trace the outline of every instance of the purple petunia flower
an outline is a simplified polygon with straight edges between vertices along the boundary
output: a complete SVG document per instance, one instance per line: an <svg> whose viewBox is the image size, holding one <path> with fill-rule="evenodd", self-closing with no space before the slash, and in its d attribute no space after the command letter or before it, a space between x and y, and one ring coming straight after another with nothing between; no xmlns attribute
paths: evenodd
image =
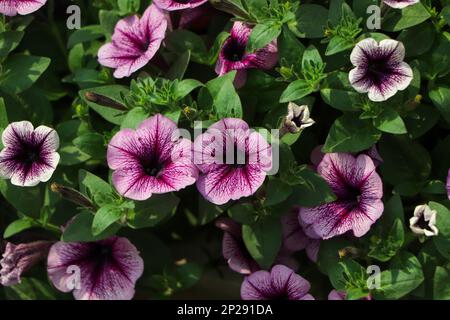
<svg viewBox="0 0 450 320"><path fill-rule="evenodd" d="M335 153L331 154L326 154L317 169L318 173L325 179L338 199L333 202L312 208L301 208L300 213L301 219L307 224L311 224L314 231L317 235L324 239L328 239L345 233L351 230L356 237L360 237L366 234L369 230L371 226L383 213L384 207L382 200L383 190L382 182L379 176L376 172L376 168L371 158L366 155L360 155L355 157L350 154L340 153Z"/></svg>
<svg viewBox="0 0 450 320"><path fill-rule="evenodd" d="M190 9L198 7L207 2L209 1L207 0L154 0L153 3L160 8L169 11L173 11L186 9Z"/></svg>
<svg viewBox="0 0 450 320"><path fill-rule="evenodd" d="M216 220L215 225L220 229L224 231L224 234L222 244L222 253L227 262L230 269L241 274L250 274L261 269L260 267L252 257L246 248L242 236L241 225L229 218L220 218Z"/></svg>
<svg viewBox="0 0 450 320"><path fill-rule="evenodd" d="M251 131L247 123L241 119L227 118L215 123L203 134L196 138L194 145L194 160L201 173L197 183L197 187L201 194L209 201L218 205L224 204L231 200L235 200L253 195L263 183L267 173L272 167L272 148L260 133Z"/></svg>
<svg viewBox="0 0 450 320"><path fill-rule="evenodd" d="M283 247L292 252L296 252L305 249L307 255L310 260L314 262L317 262L320 245L320 237L314 232L310 226L306 224L300 219L299 212L300 208L296 207L290 212L282 217L283 235Z"/></svg>
<svg viewBox="0 0 450 320"><path fill-rule="evenodd" d="M230 36L223 44L216 67L216 73L219 75L223 75L233 70L237 70L237 74L235 80L235 86L239 88L245 84L247 76L246 69L254 68L265 69L271 69L276 65L278 58L278 53L276 40L265 47L253 53L246 52L247 45L252 29L242 22L235 22L232 28Z"/></svg>
<svg viewBox="0 0 450 320"><path fill-rule="evenodd" d="M406 7L409 6L416 4L420 2L420 0L384 0L384 3L389 6L393 8L401 9Z"/></svg>
<svg viewBox="0 0 450 320"><path fill-rule="evenodd" d="M413 78L413 72L411 68L407 63L403 61L405 56L405 49L402 43L398 41L389 39L383 40L378 44L376 40L369 38L361 41L356 45L351 54L350 59L355 68L350 71L349 76L350 83L357 92L363 93L367 93L370 100L378 102L386 100L393 96L400 90L405 90L409 85Z"/></svg>
<svg viewBox="0 0 450 320"><path fill-rule="evenodd" d="M143 274L144 263L135 246L127 238L113 237L105 240L94 242L72 243L58 242L51 247L48 257L48 276L56 288L64 293L72 291L76 300L128 300L133 298L135 292L134 288L136 282Z"/></svg>
<svg viewBox="0 0 450 320"><path fill-rule="evenodd" d="M147 64L153 57L160 47L165 35L167 27L167 19L162 11L156 5L151 5L144 13L140 19L136 15L125 18L119 21L116 25L114 33L112 37L112 42L104 45L99 49L98 56L99 63L104 66L116 69L114 73L114 77L119 78L127 77Z"/></svg>
<svg viewBox="0 0 450 320"><path fill-rule="evenodd" d="M121 195L134 200L146 200L154 193L159 194L178 191L196 182L198 175L198 171L192 160L192 142L180 137L176 123L160 114L157 114L141 123L137 130L123 129L114 136L108 145L107 156L108 165L113 170L112 181L116 189Z"/></svg>
<svg viewBox="0 0 450 320"><path fill-rule="evenodd" d="M34 12L40 9L48 0L0 0L0 13L9 16L14 16L18 14L21 15L26 15Z"/></svg>
<svg viewBox="0 0 450 320"><path fill-rule="evenodd" d="M0 261L1 270L0 271L0 284L4 286L11 286L20 283L22 274L30 269L42 260L46 258L49 250L53 242L49 241L35 241L37 242L24 243L16 245L9 242L7 242L3 257Z"/></svg>
<svg viewBox="0 0 450 320"><path fill-rule="evenodd" d="M308 293L310 289L310 283L306 280L287 267L282 265L277 265L272 268L270 272L266 271L258 271L245 278L241 286L241 298L244 300L279 300L283 299L290 300L314 300L314 298Z"/></svg>
<svg viewBox="0 0 450 320"><path fill-rule="evenodd" d="M2 135L2 141L5 148L0 153L0 177L6 179L11 179L11 184L19 186L35 186L41 182L47 182L51 177L57 166L61 156L56 151L59 146L59 138L56 131L46 126L40 126L35 129L29 121L13 122L5 129Z"/></svg>

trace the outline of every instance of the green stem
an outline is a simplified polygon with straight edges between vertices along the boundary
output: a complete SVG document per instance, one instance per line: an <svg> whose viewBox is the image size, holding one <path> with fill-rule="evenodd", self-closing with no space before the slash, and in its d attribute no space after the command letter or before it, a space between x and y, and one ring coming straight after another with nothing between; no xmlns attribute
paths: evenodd
<svg viewBox="0 0 450 320"><path fill-rule="evenodd" d="M49 223L43 223L39 221L35 221L39 224L39 226L46 230L51 232L59 236L62 232L60 228L60 227L57 226Z"/></svg>

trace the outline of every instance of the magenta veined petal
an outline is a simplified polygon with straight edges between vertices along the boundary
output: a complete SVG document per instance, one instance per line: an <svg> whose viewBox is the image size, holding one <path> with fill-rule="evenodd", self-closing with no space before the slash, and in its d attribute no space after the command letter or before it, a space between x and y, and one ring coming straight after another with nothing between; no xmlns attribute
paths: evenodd
<svg viewBox="0 0 450 320"><path fill-rule="evenodd" d="M146 200L153 194L161 194L180 190L195 183L198 177L198 170L192 160L192 142L180 137L176 123L160 114L158 114L146 120L135 130L123 129L114 136L108 145L107 156L108 165L113 170L112 181L119 194L134 200Z"/></svg>
<svg viewBox="0 0 450 320"><path fill-rule="evenodd" d="M263 183L267 173L272 167L272 158L271 147L259 133L251 131L245 121L232 118L226 118L214 124L203 134L196 138L194 145L194 161L201 173L197 182L197 188L204 198L213 203L219 205L254 194Z"/></svg>
<svg viewBox="0 0 450 320"><path fill-rule="evenodd" d="M8 16L23 15L27 15L36 11L46 4L47 0L0 0L0 13Z"/></svg>
<svg viewBox="0 0 450 320"><path fill-rule="evenodd" d="M13 185L28 187L35 186L41 182L47 182L53 174L60 160L60 156L56 151L59 147L59 139L58 135L54 129L44 126L40 126L35 129L31 123L27 121L22 121L9 124L2 134L2 140L4 148L0 153L0 177L6 179L10 179Z"/></svg>
<svg viewBox="0 0 450 320"><path fill-rule="evenodd" d="M356 237L360 237L364 235L369 231L371 226L383 214L384 206L382 200L383 190L381 180L375 169L375 166L371 158L363 154L356 157L349 154L337 153L332 154L326 154L317 169L318 173L325 179L337 197L336 201L312 208L300 208L300 217L303 222L312 226L314 231L320 238L327 239L352 231Z"/></svg>
<svg viewBox="0 0 450 320"><path fill-rule="evenodd" d="M80 243L72 243L58 242L51 247L48 257L48 275L54 286L62 292L72 292L76 300L129 300L133 298L135 291L135 283L143 274L144 263L135 246L125 238L113 237L103 241Z"/></svg>
<svg viewBox="0 0 450 320"><path fill-rule="evenodd" d="M159 0L155 0L152 2L160 8L169 11L174 11L179 10L190 9L198 7L209 1L207 0Z"/></svg>
<svg viewBox="0 0 450 320"><path fill-rule="evenodd" d="M159 49L164 38L168 22L163 12L156 5L151 5L144 13L142 17L132 16L124 18L117 23L112 38L112 42L104 45L99 49L98 56L99 63L104 66L115 69L114 73L114 77L119 78L128 77L132 74L146 65L153 57Z"/></svg>
<svg viewBox="0 0 450 320"><path fill-rule="evenodd" d="M370 100L377 102L384 101L392 97L399 91L405 90L410 84L413 78L413 72L410 66L403 60L405 56L405 48L401 42L394 40L386 39L378 42L370 37L361 41L356 45L351 54L350 59L355 68L350 71L349 76L349 80L354 89L360 93L367 93Z"/></svg>
<svg viewBox="0 0 450 320"><path fill-rule="evenodd" d="M385 4L393 8L400 9L416 4L420 2L420 0L383 0Z"/></svg>
<svg viewBox="0 0 450 320"><path fill-rule="evenodd" d="M244 23L239 21L234 23L230 33L230 37L225 41L220 52L216 67L216 73L219 75L223 75L233 70L237 70L237 74L235 80L235 86L238 88L242 87L245 83L247 77L246 70L254 68L268 70L272 68L277 64L278 58L278 52L276 40L269 44L267 46L252 53L248 53L246 50L247 45L252 29Z"/></svg>
<svg viewBox="0 0 450 320"><path fill-rule="evenodd" d="M309 282L284 265L276 265L269 271L258 271L245 278L241 286L241 298L244 300L273 300L277 299L296 300L313 300L314 298L309 294L310 286Z"/></svg>

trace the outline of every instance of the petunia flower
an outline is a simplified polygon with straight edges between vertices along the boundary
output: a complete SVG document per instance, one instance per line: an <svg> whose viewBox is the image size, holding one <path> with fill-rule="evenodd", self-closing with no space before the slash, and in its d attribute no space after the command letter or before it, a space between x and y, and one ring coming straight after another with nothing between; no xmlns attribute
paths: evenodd
<svg viewBox="0 0 450 320"><path fill-rule="evenodd" d="M384 161L378 151L377 147L375 145L371 147L371 148L358 153L352 153L352 155L357 156L361 154L364 154L370 157L374 163L375 166L377 167L383 163ZM310 155L310 160L314 167L315 169L319 165L325 155L326 154L322 152L323 145L319 145L315 148L314 148Z"/></svg>
<svg viewBox="0 0 450 320"><path fill-rule="evenodd" d="M198 7L202 5L207 2L209 1L207 0L154 0L153 3L161 9L169 11L174 11L179 10L190 9Z"/></svg>
<svg viewBox="0 0 450 320"><path fill-rule="evenodd" d="M300 217L306 224L310 224L316 234L323 239L327 239L352 231L356 237L360 237L366 234L369 230L371 226L383 213L384 207L382 200L383 191L382 182L376 171L374 163L370 157L362 154L356 157L350 154L342 153L325 154L316 171L324 178L338 199L333 202L325 204L312 208L301 208L300 213Z"/></svg>
<svg viewBox="0 0 450 320"><path fill-rule="evenodd" d="M204 198L213 203L219 205L235 200L253 195L263 183L267 173L272 167L272 149L262 135L257 132L251 131L247 123L240 119L226 118L212 125L206 132L195 139L194 146L194 161L201 173L197 183L197 188Z"/></svg>
<svg viewBox="0 0 450 320"><path fill-rule="evenodd" d="M242 237L242 226L238 223L231 219L222 217L216 220L215 225L224 232L222 244L222 253L227 262L230 269L241 274L247 275L262 269L251 256L246 247ZM296 235L291 233L293 223L289 220L282 220L281 219L282 225L283 235L289 235L289 240L283 241L283 244L279 251L275 260L275 263L284 265L294 270L298 270L298 264L296 260L292 258L292 253L305 248L293 243L296 239Z"/></svg>
<svg viewBox="0 0 450 320"><path fill-rule="evenodd" d="M231 30L229 38L224 43L220 52L218 61L216 65L216 73L219 75L223 75L233 70L237 70L237 74L235 80L235 86L239 88L245 84L247 76L247 69L255 68L260 69L271 69L276 65L278 58L278 51L276 41L269 44L267 46L252 53L247 52L246 48L252 29L247 25L241 22L235 22Z"/></svg>
<svg viewBox="0 0 450 320"><path fill-rule="evenodd" d="M186 139L181 138L176 123L160 114L158 114L142 122L136 130L124 129L118 132L109 143L107 151L107 160L109 167L113 170L112 179L113 184L118 192L125 197L135 200L145 200L151 197L153 193L160 194L180 190L196 182L198 175L198 171L192 160L192 142Z"/></svg>
<svg viewBox="0 0 450 320"><path fill-rule="evenodd" d="M115 69L114 73L114 77L118 78L129 77L131 74L145 66L153 57L160 47L165 35L167 27L167 19L159 8L152 4L144 13L141 18L135 15L122 19L116 24L111 43L107 43L100 48L98 54L98 60L101 65Z"/></svg>
<svg viewBox="0 0 450 320"><path fill-rule="evenodd" d="M436 225L436 221L437 211L433 210L427 205L420 205L415 208L414 212L414 216L410 220L410 228L415 234L420 235L424 235L427 237L437 236L439 232Z"/></svg>
<svg viewBox="0 0 450 320"><path fill-rule="evenodd" d="M34 241L36 242L23 243L16 245L7 241L5 250L0 261L1 270L0 271L0 284L4 286L11 286L21 282L21 276L42 260L46 258L50 248L53 242L49 241Z"/></svg>
<svg viewBox="0 0 450 320"><path fill-rule="evenodd" d="M403 61L405 56L405 49L402 43L398 41L387 39L383 40L379 43L372 38L368 38L361 41L356 45L351 54L350 59L355 68L350 71L349 76L350 83L357 92L363 93L367 93L370 100L378 102L386 100L393 96L400 90L405 90L409 85L413 78L413 72L411 68L407 63Z"/></svg>
<svg viewBox="0 0 450 320"><path fill-rule="evenodd" d="M290 212L282 217L283 247L292 252L296 252L305 249L307 255L310 260L314 262L317 262L320 245L320 237L314 232L310 226L303 222L299 216L300 207L294 207Z"/></svg>
<svg viewBox="0 0 450 320"><path fill-rule="evenodd" d="M133 298L135 292L134 288L137 280L142 276L144 266L143 261L134 245L127 238L113 237L108 239L95 242L72 243L58 242L51 247L48 257L48 275L54 286L62 292L72 292L76 300L128 300Z"/></svg>
<svg viewBox="0 0 450 320"><path fill-rule="evenodd" d="M285 266L281 265L276 265L270 271L258 271L245 278L241 286L241 298L244 300L279 300L283 299L290 300L314 300L314 298L308 293L310 289L310 283L302 277L298 275L292 270Z"/></svg>
<svg viewBox="0 0 450 320"><path fill-rule="evenodd" d="M46 126L40 126L35 129L31 123L27 121L10 123L3 132L2 137L2 141L5 148L0 152L0 177L6 179L10 179L13 185L30 187L35 186L41 182L47 182L51 177L57 166L61 156L56 151L59 146L59 138L56 131Z"/></svg>
<svg viewBox="0 0 450 320"><path fill-rule="evenodd" d="M289 132L294 134L299 132L303 130L308 127L312 126L316 122L310 118L310 112L308 106L306 105L299 106L291 102L288 106L288 113L284 120L283 130L284 129Z"/></svg>
<svg viewBox="0 0 450 320"><path fill-rule="evenodd" d="M46 4L47 0L0 0L0 13L9 16L14 16L18 14L21 15L26 15L34 12L38 10Z"/></svg>
<svg viewBox="0 0 450 320"><path fill-rule="evenodd" d="M384 3L389 6L393 8L400 9L416 4L420 2L420 0L384 0Z"/></svg>

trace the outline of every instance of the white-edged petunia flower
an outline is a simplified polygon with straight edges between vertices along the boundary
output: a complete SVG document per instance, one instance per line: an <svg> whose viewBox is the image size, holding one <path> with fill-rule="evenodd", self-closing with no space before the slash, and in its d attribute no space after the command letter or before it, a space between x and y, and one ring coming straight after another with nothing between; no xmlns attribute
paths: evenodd
<svg viewBox="0 0 450 320"><path fill-rule="evenodd" d="M410 220L410 228L415 234L420 235L425 235L426 237L437 236L439 232L436 226L436 219L437 211L433 210L427 205L420 205L415 208L414 212L414 216Z"/></svg>
<svg viewBox="0 0 450 320"><path fill-rule="evenodd" d="M2 140L4 148L0 153L0 177L6 179L11 179L12 185L28 187L35 186L41 182L47 182L51 177L57 166L61 156L56 151L59 146L59 136L55 130L46 126L40 126L35 129L31 123L27 121L22 121L9 124L2 134Z"/></svg>
<svg viewBox="0 0 450 320"><path fill-rule="evenodd" d="M402 9L409 6L416 4L420 2L420 0L384 0L384 3L389 6L396 9Z"/></svg>
<svg viewBox="0 0 450 320"><path fill-rule="evenodd" d="M310 111L307 105L299 106L291 102L288 106L288 113L286 117L285 116L284 127L291 133L297 133L308 127L312 126L316 122L310 118Z"/></svg>
<svg viewBox="0 0 450 320"><path fill-rule="evenodd" d="M370 100L377 102L385 101L395 95L399 91L405 90L409 85L413 78L413 72L410 66L404 61L405 53L404 45L400 42L395 40L385 39L378 43L375 39L369 38L361 41L356 45L351 54L350 59L355 68L350 71L349 76L349 80L354 89L360 93L367 93Z"/></svg>

